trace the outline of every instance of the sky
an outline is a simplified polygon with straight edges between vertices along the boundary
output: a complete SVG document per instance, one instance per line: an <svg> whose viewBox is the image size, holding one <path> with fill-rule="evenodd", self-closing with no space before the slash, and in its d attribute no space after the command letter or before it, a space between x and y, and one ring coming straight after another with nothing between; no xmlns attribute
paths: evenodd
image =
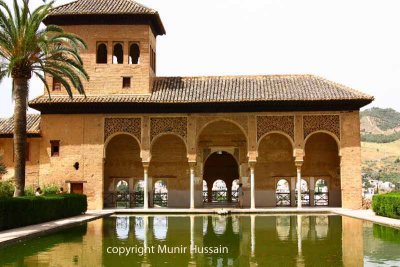
<svg viewBox="0 0 400 267"><path fill-rule="evenodd" d="M375 100L369 107L393 108L400 111L400 17L397 12L400 8L400 1L394 0L215 0L137 0L141 3L159 11L168 34L157 38L157 76L235 75L272 74L315 74L375 96ZM13 115L10 79L5 79L0 85L0 118ZM43 85L34 77L31 81L30 95L31 99L43 93ZM42 0L30 0L32 6L38 6ZM56 5L71 2L71 0L57 0ZM4 0L11 4L12 0Z"/></svg>

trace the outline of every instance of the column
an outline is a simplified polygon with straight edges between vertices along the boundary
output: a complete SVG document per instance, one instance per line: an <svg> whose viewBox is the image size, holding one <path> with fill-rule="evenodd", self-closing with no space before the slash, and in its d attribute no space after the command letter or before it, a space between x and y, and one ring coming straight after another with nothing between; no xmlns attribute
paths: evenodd
<svg viewBox="0 0 400 267"><path fill-rule="evenodd" d="M144 209L148 209L149 208L148 201L149 203L148 193L149 189L148 182L149 182L148 175L148 168L149 164L148 163L144 163L143 165L144 171L144 203L143 207Z"/></svg>
<svg viewBox="0 0 400 267"><path fill-rule="evenodd" d="M255 162L251 162L250 165L250 180L251 198L251 203L250 207L251 209L255 209L255 172L254 170L255 166Z"/></svg>
<svg viewBox="0 0 400 267"><path fill-rule="evenodd" d="M302 215L297 215L297 232L298 250L298 256L296 260L296 266L304 266L304 261L302 253Z"/></svg>
<svg viewBox="0 0 400 267"><path fill-rule="evenodd" d="M298 178L294 177L291 177L290 190L290 195L291 207L296 207L296 190L297 184L296 179Z"/></svg>
<svg viewBox="0 0 400 267"><path fill-rule="evenodd" d="M314 196L315 188L315 184L314 177L310 177L309 184L309 196L310 206L313 207L315 206L315 201L313 200L315 200Z"/></svg>
<svg viewBox="0 0 400 267"><path fill-rule="evenodd" d="M190 209L194 209L195 207L195 174L194 170L195 164L194 162L191 162L189 163L190 167Z"/></svg>
<svg viewBox="0 0 400 267"><path fill-rule="evenodd" d="M297 208L301 208L302 207L301 198L301 169L302 163L296 162L297 174Z"/></svg>

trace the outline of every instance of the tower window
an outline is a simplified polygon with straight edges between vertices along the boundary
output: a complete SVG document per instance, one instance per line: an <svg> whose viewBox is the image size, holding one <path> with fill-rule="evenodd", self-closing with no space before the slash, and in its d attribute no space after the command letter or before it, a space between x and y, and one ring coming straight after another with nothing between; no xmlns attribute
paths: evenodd
<svg viewBox="0 0 400 267"><path fill-rule="evenodd" d="M140 49L138 44L137 43L133 43L132 45L131 43L129 50L129 64L137 64L139 63L140 53Z"/></svg>
<svg viewBox="0 0 400 267"><path fill-rule="evenodd" d="M107 45L105 43L101 43L97 45L96 63L99 64L107 64Z"/></svg>
<svg viewBox="0 0 400 267"><path fill-rule="evenodd" d="M156 54L152 47L150 47L150 63L151 67L155 73L156 70Z"/></svg>
<svg viewBox="0 0 400 267"><path fill-rule="evenodd" d="M53 77L53 81L52 88L53 91L61 91L61 84L59 80L56 79L58 78Z"/></svg>
<svg viewBox="0 0 400 267"><path fill-rule="evenodd" d="M117 43L114 45L113 54L113 64L123 64L123 47L121 43Z"/></svg>
<svg viewBox="0 0 400 267"><path fill-rule="evenodd" d="M122 86L122 88L126 89L131 88L131 78L129 77L123 77Z"/></svg>
<svg viewBox="0 0 400 267"><path fill-rule="evenodd" d="M58 157L60 153L60 141L58 140L52 140L50 141L51 147L51 157Z"/></svg>

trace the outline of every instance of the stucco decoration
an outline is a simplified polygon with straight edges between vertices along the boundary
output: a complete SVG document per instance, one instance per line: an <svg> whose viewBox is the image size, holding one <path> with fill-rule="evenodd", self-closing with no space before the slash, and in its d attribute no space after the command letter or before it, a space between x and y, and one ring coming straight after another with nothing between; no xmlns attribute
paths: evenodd
<svg viewBox="0 0 400 267"><path fill-rule="evenodd" d="M186 141L187 137L187 118L185 117L161 117L159 118L151 118L150 121L150 139L152 140L157 136L160 134L167 133L172 133L176 134L181 137Z"/></svg>
<svg viewBox="0 0 400 267"><path fill-rule="evenodd" d="M257 116L257 141L259 141L262 136L270 132L277 131L279 131L285 133L292 138L293 141L294 137L294 116Z"/></svg>
<svg viewBox="0 0 400 267"><path fill-rule="evenodd" d="M104 128L104 140L107 140L109 136L110 136L116 133L127 133L131 134L136 137L140 142L141 138L141 119L139 118L107 118L105 119Z"/></svg>
<svg viewBox="0 0 400 267"><path fill-rule="evenodd" d="M304 139L314 132L319 131L327 131L332 133L333 134L340 140L340 119L339 115L308 115L303 117Z"/></svg>

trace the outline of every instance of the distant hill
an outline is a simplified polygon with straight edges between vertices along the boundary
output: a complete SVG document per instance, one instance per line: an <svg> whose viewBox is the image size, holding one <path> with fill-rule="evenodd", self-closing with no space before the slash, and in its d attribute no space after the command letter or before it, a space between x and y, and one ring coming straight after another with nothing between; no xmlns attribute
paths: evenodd
<svg viewBox="0 0 400 267"><path fill-rule="evenodd" d="M393 142L400 139L400 113L393 109L370 108L372 109L363 110L360 114L361 126L361 140L365 142L382 143L386 143Z"/></svg>

